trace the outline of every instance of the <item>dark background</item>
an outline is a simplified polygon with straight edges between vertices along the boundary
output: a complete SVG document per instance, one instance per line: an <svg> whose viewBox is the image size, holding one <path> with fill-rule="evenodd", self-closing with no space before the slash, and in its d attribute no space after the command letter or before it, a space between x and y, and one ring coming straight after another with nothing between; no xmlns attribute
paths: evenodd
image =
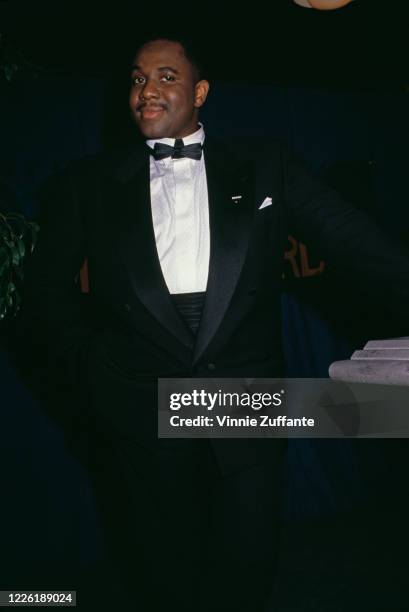
<svg viewBox="0 0 409 612"><path fill-rule="evenodd" d="M373 0L356 0L338 11L317 11L299 7L290 0L275 0L268 3L254 2L243 5L219 2L91 3L79 5L71 2L2 2L0 8L2 32L21 49L32 62L63 73L92 76L103 76L114 67L123 66L124 59L130 56L139 39L161 32L187 35L205 48L205 55L214 79L226 81L255 82L342 87L385 87L400 88L408 83L405 3Z"/></svg>
<svg viewBox="0 0 409 612"><path fill-rule="evenodd" d="M365 210L393 239L408 243L408 79L403 4L357 0L339 11L321 12L296 7L290 0L276 0L267 7L253 1L245 10L231 5L157 3L152 7L128 3L100 4L2 2L0 6L1 65L18 65L11 83L0 77L0 178L10 202L30 217L36 216L36 192L47 177L70 160L132 140L135 134L126 109L128 64L139 39L159 33L181 34L202 49L211 80L211 93L202 114L206 131L253 150L273 137L287 141L310 164L312 171L326 179L359 207ZM325 583L338 593L340 584L347 589L362 572L371 585L376 564L381 575L380 586L386 596L392 579L385 585L383 557L393 569L404 568L405 517L407 457L406 441L301 440L291 443L286 469L288 485L285 514L290 533L301 534L288 540L289 564L305 600L323 596L322 584L315 584L311 573L326 575ZM32 588L47 584L77 586L80 573L89 571L89 580L104 555L86 473L65 449L61 429L46 415L5 348L0 353L0 451L3 498L0 523L3 558L1 572L3 585ZM326 376L330 362L346 357L372 337L409 334L408 328L399 328L378 304L369 304L351 279L342 285L329 274L298 278L287 264L283 308L283 335L289 376ZM311 268L320 262L320 255L307 245ZM297 590L291 581L284 600L288 602ZM322 609L333 610L328 596ZM382 599L378 592L371 609ZM389 540L388 555L382 539Z"/></svg>

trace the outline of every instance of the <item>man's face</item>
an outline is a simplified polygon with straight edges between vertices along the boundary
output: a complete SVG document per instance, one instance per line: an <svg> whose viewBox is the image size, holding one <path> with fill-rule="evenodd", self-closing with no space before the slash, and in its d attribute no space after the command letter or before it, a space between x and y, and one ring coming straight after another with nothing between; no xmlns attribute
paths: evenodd
<svg viewBox="0 0 409 612"><path fill-rule="evenodd" d="M132 116L142 133L147 139L172 138L182 138L192 133L198 129L198 109L205 101L209 86L208 82L204 80L195 83L193 66L185 56L183 48L179 43L165 40L155 40L143 46L136 55L132 69L129 102Z"/></svg>

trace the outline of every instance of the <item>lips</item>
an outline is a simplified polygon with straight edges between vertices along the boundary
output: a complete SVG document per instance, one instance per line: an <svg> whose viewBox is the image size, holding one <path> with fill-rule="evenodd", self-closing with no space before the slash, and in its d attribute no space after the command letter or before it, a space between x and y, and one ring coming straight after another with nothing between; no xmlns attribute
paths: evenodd
<svg viewBox="0 0 409 612"><path fill-rule="evenodd" d="M153 119L157 117L164 111L163 107L156 107L144 106L139 109L140 114L142 119L146 120L147 119Z"/></svg>

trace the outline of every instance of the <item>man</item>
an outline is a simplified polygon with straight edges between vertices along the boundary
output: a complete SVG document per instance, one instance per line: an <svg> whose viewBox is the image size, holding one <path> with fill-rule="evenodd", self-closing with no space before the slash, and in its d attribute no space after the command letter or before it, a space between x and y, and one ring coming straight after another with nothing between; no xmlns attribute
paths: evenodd
<svg viewBox="0 0 409 612"><path fill-rule="evenodd" d="M199 109L205 102L210 87L187 48L177 41L154 38L136 52L131 78L130 111L145 141L128 152L93 157L72 165L53 188L54 200L43 220L40 240L28 274L26 305L46 343L53 363L73 392L72 409L90 433L90 470L111 555L130 594L130 610L267 610L277 552L277 520L281 498L280 471L285 445L281 440L166 440L157 438L156 378L161 377L275 377L283 374L280 315L280 285L287 217L291 217L301 235L316 240L334 269L361 272L372 291L381 284L408 306L409 266L406 255L388 244L365 217L308 174L281 145L269 143L268 153L255 161L208 138L198 120ZM84 314L75 280L85 258L88 262L90 290L89 317Z"/></svg>

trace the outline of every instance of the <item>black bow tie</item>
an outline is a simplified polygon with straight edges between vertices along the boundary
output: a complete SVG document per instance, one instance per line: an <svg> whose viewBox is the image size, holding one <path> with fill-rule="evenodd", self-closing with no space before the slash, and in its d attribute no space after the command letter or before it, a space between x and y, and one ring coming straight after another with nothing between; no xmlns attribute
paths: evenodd
<svg viewBox="0 0 409 612"><path fill-rule="evenodd" d="M186 145L183 144L183 139L176 139L174 146L156 142L153 149L148 147L155 160L160 160L169 157L173 159L178 159L187 157L196 160L200 160L202 155L202 143L197 143Z"/></svg>

